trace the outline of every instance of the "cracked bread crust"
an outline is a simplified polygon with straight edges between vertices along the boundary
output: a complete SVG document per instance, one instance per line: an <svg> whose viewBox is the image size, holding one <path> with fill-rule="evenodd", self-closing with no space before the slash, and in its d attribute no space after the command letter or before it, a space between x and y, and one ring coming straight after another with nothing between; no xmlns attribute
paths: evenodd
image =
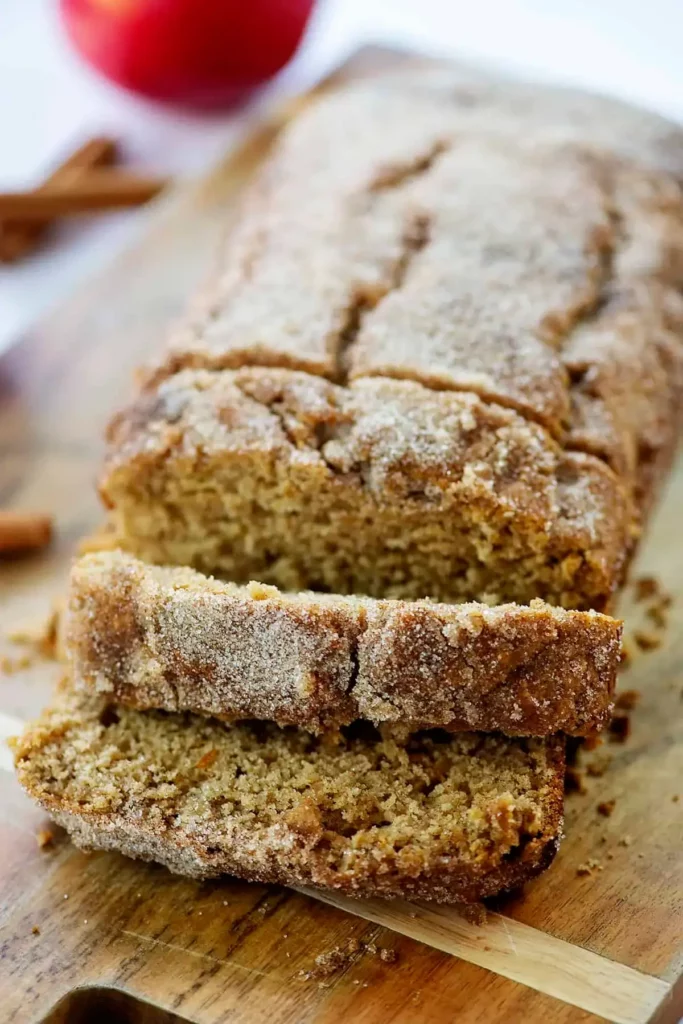
<svg viewBox="0 0 683 1024"><path fill-rule="evenodd" d="M75 696L66 688L57 702L13 744L17 776L22 786L83 848L117 850L131 857L159 861L175 872L203 879L229 873L254 881L317 886L356 895L431 899L443 902L474 902L520 885L550 865L561 836L565 741L558 738L514 740L471 733L414 736L405 746L381 737L342 736L332 745L297 730L279 730L275 725L229 726L208 719L112 707L104 696Z"/></svg>
<svg viewBox="0 0 683 1024"><path fill-rule="evenodd" d="M143 392L113 423L102 490L120 546L151 561L187 564L243 581L254 577L291 589L308 588L394 597L528 601L537 596L568 607L608 609L672 457L683 408L683 132L660 118L586 94L507 83L451 67L384 75L345 88L313 104L290 124L245 202L243 217L227 242L214 282L143 378ZM203 474L208 464L223 477L213 486ZM191 492L191 473L202 476L201 494Z"/></svg>
<svg viewBox="0 0 683 1024"><path fill-rule="evenodd" d="M563 451L542 427L469 393L433 392L414 382L367 378L342 388L316 376L292 371L256 368L230 372L184 371L147 392L116 418L109 431L109 456L101 482L101 496L110 510L116 543L138 557L159 564L185 564L241 582L256 578L292 591L307 589L385 597L527 602L537 596L566 607L606 608L620 580L632 539L631 509L620 480L602 461L588 454Z"/></svg>
<svg viewBox="0 0 683 1024"><path fill-rule="evenodd" d="M461 71L442 69L378 76L321 99L289 125L246 203L241 223L230 239L215 280L196 316L177 332L152 374L153 380L182 368L235 369L245 365L279 366L324 376L339 383L369 375L416 380L431 388L471 391L545 425L563 444L599 454L635 487L640 446L650 446L651 423L661 403L667 412L682 396L683 262L683 131L660 118L591 96L480 79L463 86Z"/></svg>
<svg viewBox="0 0 683 1024"><path fill-rule="evenodd" d="M492 609L482 605L449 606L427 602L378 601L333 595L287 594L254 582L245 587L221 583L187 569L153 568L119 552L85 556L72 569L65 642L75 686L109 694L114 701L142 709L195 712L233 720L258 718L317 732L369 718L375 725L400 725L406 732L438 727L454 730L498 731L508 735L585 734L603 726L609 718L620 650L621 623L595 612L567 612L535 602L529 607L509 605Z"/></svg>

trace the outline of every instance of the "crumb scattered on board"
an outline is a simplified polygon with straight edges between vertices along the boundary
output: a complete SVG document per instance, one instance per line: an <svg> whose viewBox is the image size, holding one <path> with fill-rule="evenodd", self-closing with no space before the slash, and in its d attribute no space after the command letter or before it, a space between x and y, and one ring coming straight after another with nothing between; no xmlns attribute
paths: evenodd
<svg viewBox="0 0 683 1024"><path fill-rule="evenodd" d="M633 710L639 702L640 698L640 692L634 689L630 689L621 692L616 695L615 705L617 709L628 711Z"/></svg>
<svg viewBox="0 0 683 1024"><path fill-rule="evenodd" d="M588 876L592 875L594 871L603 871L603 864L596 858L589 858L587 861L580 865L578 867L576 872L578 876Z"/></svg>
<svg viewBox="0 0 683 1024"><path fill-rule="evenodd" d="M631 729L631 722L628 714L615 714L612 719L609 726L610 741L613 743L625 743L630 735Z"/></svg>
<svg viewBox="0 0 683 1024"><path fill-rule="evenodd" d="M28 654L23 654L15 658L7 656L0 656L0 674L9 676L29 668L33 663L34 659Z"/></svg>
<svg viewBox="0 0 683 1024"><path fill-rule="evenodd" d="M37 834L36 837L37 844L40 849L45 849L51 847L54 843L54 833L48 829L40 829Z"/></svg>
<svg viewBox="0 0 683 1024"><path fill-rule="evenodd" d="M346 968L356 959L363 954L378 955L383 962L389 964L397 962L399 956L395 950L384 947L378 947L375 942L364 943L356 939L350 939L346 944L337 946L316 956L312 970L300 970L297 975L307 981L328 977Z"/></svg>
<svg viewBox="0 0 683 1024"><path fill-rule="evenodd" d="M616 803L616 799L610 799L612 800L603 801L597 805L597 810L599 814L605 817L611 816L614 810Z"/></svg>
<svg viewBox="0 0 683 1024"><path fill-rule="evenodd" d="M668 606L658 605L654 605L646 609L646 615L658 629L665 630L668 624L668 620L666 612Z"/></svg>
<svg viewBox="0 0 683 1024"><path fill-rule="evenodd" d="M631 637L636 649L642 652L652 651L660 647L663 641L663 634L668 624L668 611L673 601L672 596L666 592L658 580L652 576L644 576L634 581L634 596L636 603L644 603L643 614L653 628L640 628L632 630ZM627 668L633 659L633 651L625 641L622 650L622 667Z"/></svg>
<svg viewBox="0 0 683 1024"><path fill-rule="evenodd" d="M643 576L635 580L634 586L635 594L635 600L639 602L647 600L656 596L659 594L659 583L655 576Z"/></svg>
<svg viewBox="0 0 683 1024"><path fill-rule="evenodd" d="M631 664L633 660L633 656L629 645L624 641L622 644L622 648L620 654L620 667L624 668L628 668Z"/></svg>
<svg viewBox="0 0 683 1024"><path fill-rule="evenodd" d="M41 660L56 660L61 657L59 636L63 605L59 602L54 605L46 619L28 627L14 629L7 634L7 639L11 644L25 648L21 654L12 657L5 655L0 657L0 674L10 675L28 669Z"/></svg>
<svg viewBox="0 0 683 1024"><path fill-rule="evenodd" d="M662 642L661 636L656 633L642 630L636 630L633 634L633 638L639 649L643 651L649 651L654 650L661 646Z"/></svg>
<svg viewBox="0 0 683 1024"><path fill-rule="evenodd" d="M584 776L580 770L574 766L567 766L565 773L565 793L569 794L574 793L585 794L587 791L584 780Z"/></svg>
<svg viewBox="0 0 683 1024"><path fill-rule="evenodd" d="M659 580L655 577L648 574L638 578L634 582L634 595L636 603L646 601L658 596L660 589Z"/></svg>
<svg viewBox="0 0 683 1024"><path fill-rule="evenodd" d="M607 771L612 760L612 755L605 753L597 756L589 763L586 766L586 773L591 777L602 777Z"/></svg>

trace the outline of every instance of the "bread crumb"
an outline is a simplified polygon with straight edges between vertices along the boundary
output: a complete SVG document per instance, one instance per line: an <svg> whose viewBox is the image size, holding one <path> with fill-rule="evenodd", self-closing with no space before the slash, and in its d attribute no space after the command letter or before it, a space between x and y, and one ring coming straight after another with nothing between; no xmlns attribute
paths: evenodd
<svg viewBox="0 0 683 1024"><path fill-rule="evenodd" d="M661 646L662 638L654 633L640 630L634 632L633 637L640 650L645 651L653 650Z"/></svg>
<svg viewBox="0 0 683 1024"><path fill-rule="evenodd" d="M592 777L602 777L607 771L612 760L612 756L606 753L596 757L594 760L586 765L586 774Z"/></svg>
<svg viewBox="0 0 683 1024"><path fill-rule="evenodd" d="M577 875L582 876L591 875L595 870L602 871L603 867L602 863L596 858L589 858L586 862L580 865L577 869Z"/></svg>
<svg viewBox="0 0 683 1024"><path fill-rule="evenodd" d="M680 797L678 796L680 795L676 794L670 798L673 800L671 801L675 803L679 802Z"/></svg>
<svg viewBox="0 0 683 1024"><path fill-rule="evenodd" d="M54 844L54 834L48 829L40 829L36 835L37 844L40 849L46 849Z"/></svg>
<svg viewBox="0 0 683 1024"><path fill-rule="evenodd" d="M664 630L668 624L668 619L665 608L658 604L659 605L654 605L646 609L646 614L657 628Z"/></svg>
<svg viewBox="0 0 683 1024"><path fill-rule="evenodd" d="M610 800L601 802L597 806L598 813L605 817L609 817L613 812L616 802L614 798Z"/></svg>
<svg viewBox="0 0 683 1024"><path fill-rule="evenodd" d="M631 725L629 716L625 714L616 714L612 719L609 726L610 741L614 743L625 743L630 735L631 729Z"/></svg>
<svg viewBox="0 0 683 1024"><path fill-rule="evenodd" d="M298 975L305 980L315 980L321 977L327 977L348 966L356 954L366 948L356 939L350 939L345 946L337 946L330 950L322 953L315 957L313 969L307 971L302 969Z"/></svg>
<svg viewBox="0 0 683 1024"><path fill-rule="evenodd" d="M6 675L11 675L31 667L32 663L31 657L24 653L16 658L12 658L5 656L0 657L0 672Z"/></svg>
<svg viewBox="0 0 683 1024"><path fill-rule="evenodd" d="M633 842L633 838L627 834L622 837L618 840L618 845L625 847L631 846Z"/></svg>
<svg viewBox="0 0 683 1024"><path fill-rule="evenodd" d="M633 689L629 689L617 694L615 704L616 708L629 711L634 709L640 701L640 691Z"/></svg>
<svg viewBox="0 0 683 1024"><path fill-rule="evenodd" d="M621 668L627 669L633 661L633 655L630 647L623 641L619 662Z"/></svg>
<svg viewBox="0 0 683 1024"><path fill-rule="evenodd" d="M32 928L32 934L37 936L40 935L40 928L36 925L35 924Z"/></svg>
<svg viewBox="0 0 683 1024"><path fill-rule="evenodd" d="M61 654L58 641L63 605L61 601L56 601L45 619L31 626L18 628L8 633L8 639L11 643L31 648L34 657L41 657L50 660L56 660ZM29 663L34 663L30 655L24 655L29 659Z"/></svg>
<svg viewBox="0 0 683 1024"><path fill-rule="evenodd" d="M487 922L487 909L483 903L477 903L467 904L461 903L452 905L459 915L466 919L469 923L481 926Z"/></svg>
<svg viewBox="0 0 683 1024"><path fill-rule="evenodd" d="M659 582L655 576L644 576L635 580L634 586L635 594L635 600L638 602L646 600L658 595L660 591L660 587Z"/></svg>
<svg viewBox="0 0 683 1024"><path fill-rule="evenodd" d="M584 794L587 792L583 775L578 769L572 766L567 766L565 773L565 794L575 793Z"/></svg>
<svg viewBox="0 0 683 1024"><path fill-rule="evenodd" d="M327 977L339 971L348 967L357 954L366 953L379 956L384 963L393 963L397 961L399 955L394 950L383 947L378 947L375 941L365 944L356 939L350 939L347 943L336 947L315 957L314 966L311 970L300 970L298 976L306 980L316 980L322 977Z"/></svg>

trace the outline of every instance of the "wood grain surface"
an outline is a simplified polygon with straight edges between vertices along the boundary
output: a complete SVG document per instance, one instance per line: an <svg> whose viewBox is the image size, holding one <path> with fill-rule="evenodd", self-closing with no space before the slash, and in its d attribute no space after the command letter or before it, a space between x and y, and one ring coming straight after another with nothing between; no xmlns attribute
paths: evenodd
<svg viewBox="0 0 683 1024"><path fill-rule="evenodd" d="M511 1022L676 1021L683 1010L683 594L683 553L679 511L683 502L683 470L679 465L633 573L653 573L675 598L658 649L636 655L621 684L641 692L629 737L624 744L606 742L583 759L596 765L610 757L602 777L585 776L585 793L568 796L566 840L552 869L520 895L501 900L482 928L464 921L454 910L316 896L231 880L203 884L174 877L159 867L74 850L62 834L42 850L35 839L47 820L22 794L10 772L0 772L0 1003L3 1020L19 1021L228 1021L240 1024L330 1024L344 1019L365 1024L437 1022ZM153 349L208 269L220 235L229 223L239 193L267 152L286 115L281 112L249 133L242 146L199 187L167 196L139 244L66 302L0 361L0 507L52 512L57 536L47 553L0 564L0 628L6 633L44 619L53 600L59 599L76 542L102 519L93 488L102 449L102 429L112 409L129 394L132 368ZM54 663L39 661L20 671L0 676L0 732L10 732L45 702L58 670ZM305 979L317 956L352 939L397 951L397 962L387 963L361 946L341 969L327 977ZM338 79L363 72L398 57L371 51L342 68ZM645 607L625 595L627 635L645 618ZM16 663L23 649L2 641L0 653ZM598 813L598 802L615 800L610 817ZM578 870L595 861L588 875Z"/></svg>

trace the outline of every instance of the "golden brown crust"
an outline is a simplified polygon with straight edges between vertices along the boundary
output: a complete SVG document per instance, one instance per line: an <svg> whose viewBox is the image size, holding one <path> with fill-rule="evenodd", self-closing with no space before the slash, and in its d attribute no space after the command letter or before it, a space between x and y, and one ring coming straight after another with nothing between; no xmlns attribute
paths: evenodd
<svg viewBox="0 0 683 1024"><path fill-rule="evenodd" d="M683 197L683 133L659 118L587 95L495 81L482 75L443 68L375 77L324 99L294 120L245 203L244 215L227 245L215 283L147 376L147 391L115 421L102 490L123 545L150 560L185 562L243 580L254 576L286 586L358 591L385 596L529 600L536 595L566 606L608 608L672 451L683 397ZM151 471L157 495L183 487L190 453L199 451L226 474L210 499L226 519L214 532L208 513L197 536L183 530L175 509L144 522L151 495L135 494L137 475ZM441 455L424 440L430 427L443 444ZM405 515L398 514L396 484L404 486ZM252 515L252 530L240 533L235 520ZM293 533L297 516L310 551ZM413 521L419 503L425 515L424 527Z"/></svg>
<svg viewBox="0 0 683 1024"><path fill-rule="evenodd" d="M661 119L589 96L481 79L464 86L458 69L384 75L351 85L309 107L289 126L245 204L243 217L229 244L204 312L175 335L154 376L188 368L232 369L252 365L297 369L337 380L369 375L415 379L431 387L473 391L540 421L560 437L569 421L571 389L562 353L575 328L599 318L605 298L639 280L646 289L657 284L675 293L683 273L681 192L670 173L683 177L683 132ZM354 124L352 147L338 124Z"/></svg>
<svg viewBox="0 0 683 1024"><path fill-rule="evenodd" d="M454 606L426 602L378 601L332 595L286 594L254 582L246 587L220 583L188 569L153 568L119 552L85 556L72 570L66 643L76 685L110 694L114 701L143 709L187 710L232 720L258 718L317 731L348 725L361 718L410 730L440 727L453 730L499 731L508 735L585 734L603 726L610 717L620 647L621 623L593 612L566 612L534 601L530 607L506 605L495 608L473 604Z"/></svg>
<svg viewBox="0 0 683 1024"><path fill-rule="evenodd" d="M84 847L118 850L130 856L162 862L175 872L202 878L228 873L255 880L319 886L362 896L387 896L473 902L520 885L549 865L561 835L564 762L563 740L514 740L468 733L442 738L413 738L405 748L388 739L340 737L337 746L327 747L297 731L265 726L259 735L248 726L226 726L205 719L110 708L105 697L75 697L67 693L13 744L19 782Z"/></svg>

